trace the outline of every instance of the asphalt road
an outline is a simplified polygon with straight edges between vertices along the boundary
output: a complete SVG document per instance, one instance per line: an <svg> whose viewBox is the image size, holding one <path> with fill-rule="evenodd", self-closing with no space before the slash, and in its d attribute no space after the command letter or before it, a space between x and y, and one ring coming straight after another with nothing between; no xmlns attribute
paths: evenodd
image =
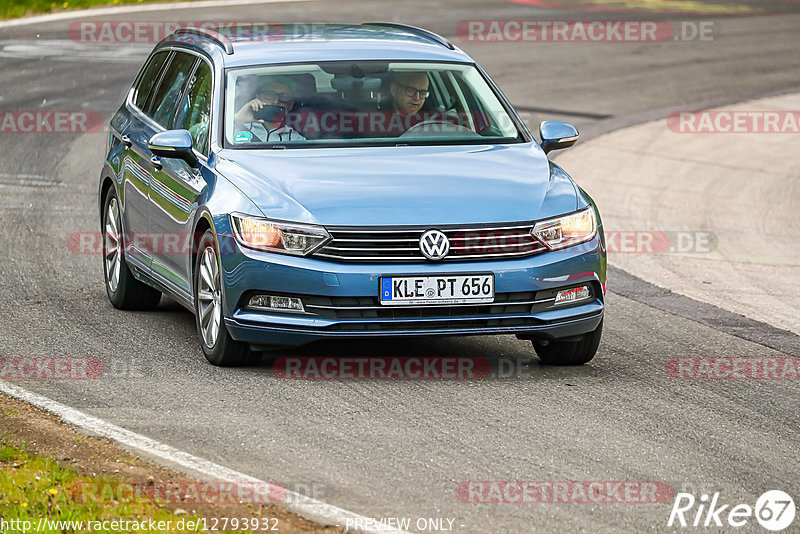
<svg viewBox="0 0 800 534"><path fill-rule="evenodd" d="M765 490L778 489L800 498L800 397L796 380L674 380L666 374L666 361L681 356L797 356L797 338L754 321L737 330L735 317L678 296L647 297L647 283L618 273L619 289L611 279L603 341L594 362L578 370L539 367L529 344L509 336L324 344L270 355L468 356L519 361L518 370L510 376L471 381L300 381L275 378L268 362L244 369L218 369L206 364L197 344L193 316L166 300L156 313L123 313L112 308L104 293L100 256L73 254L66 245L70 234L98 229L95 191L107 134L0 134L0 338L3 356L88 356L102 359L108 372L95 381L18 381L23 387L194 454L371 517L451 517L457 532L665 531L671 504L465 504L456 495L458 484L472 480L660 481L695 492L720 492L723 503L753 503ZM800 87L800 5L787 2L686 2L701 11L715 5L752 7L753 17L722 17L703 13L668 15L671 21L714 21L713 41L646 43L477 43L458 40L455 28L464 19L652 19L667 15L629 9L647 2L629 2L627 12L579 11L496 1L370 2L342 0L138 14L136 20L228 20L333 21L394 20L424 26L450 37L486 67L513 102L528 113L529 126L545 118L570 120L590 135L683 109L796 90ZM4 110L96 110L108 119L121 101L148 50L148 45L74 43L67 34L68 21L0 30L0 108Z"/></svg>

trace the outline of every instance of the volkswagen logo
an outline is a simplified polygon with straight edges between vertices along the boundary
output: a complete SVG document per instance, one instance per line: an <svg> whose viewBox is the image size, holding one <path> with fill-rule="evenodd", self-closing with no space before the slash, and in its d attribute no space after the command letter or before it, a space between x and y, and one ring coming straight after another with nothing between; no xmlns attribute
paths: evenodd
<svg viewBox="0 0 800 534"><path fill-rule="evenodd" d="M446 257L450 248L450 242L446 235L441 231L433 229L425 232L420 238L419 247L423 255L430 260L440 260Z"/></svg>

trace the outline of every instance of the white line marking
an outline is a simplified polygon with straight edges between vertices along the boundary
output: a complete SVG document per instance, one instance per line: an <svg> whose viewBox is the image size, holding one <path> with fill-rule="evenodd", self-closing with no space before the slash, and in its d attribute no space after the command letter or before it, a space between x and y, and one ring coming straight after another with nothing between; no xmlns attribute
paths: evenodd
<svg viewBox="0 0 800 534"><path fill-rule="evenodd" d="M0 172L0 184L9 185L34 186L52 186L59 183L58 179L49 177L43 175L25 174L12 174Z"/></svg>
<svg viewBox="0 0 800 534"><path fill-rule="evenodd" d="M4 21L0 21L0 29L34 24L54 22L79 18L142 12L183 9L196 9L210 7L224 7L238 5L250 5L315 1L316 0L202 0L191 2L172 2L156 4L125 6L100 8L48 14Z"/></svg>
<svg viewBox="0 0 800 534"><path fill-rule="evenodd" d="M133 62L141 64L152 49L155 44L139 44L125 43L123 47L118 44L78 43L68 40L55 39L51 40L32 40L28 41L18 40L0 41L0 57L25 58L30 57L42 59L87 62Z"/></svg>
<svg viewBox="0 0 800 534"><path fill-rule="evenodd" d="M267 483L256 478L190 454L142 435L133 432L21 388L8 382L0 380L0 392L38 407L60 417L65 422L83 428L112 440L131 450L139 452L150 458L161 460L166 463L167 467L177 465L203 479L242 483ZM345 525L348 518L353 525L356 521L363 525L367 524L368 518L355 513L292 491L286 490L286 501L279 506L323 525ZM366 528L353 531L368 534L411 534L404 531L394 531Z"/></svg>

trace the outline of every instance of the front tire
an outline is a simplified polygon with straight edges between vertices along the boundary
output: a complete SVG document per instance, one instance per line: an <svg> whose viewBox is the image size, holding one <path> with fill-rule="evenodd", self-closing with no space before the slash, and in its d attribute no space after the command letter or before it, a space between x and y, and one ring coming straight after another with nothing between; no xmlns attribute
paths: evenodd
<svg viewBox="0 0 800 534"><path fill-rule="evenodd" d="M195 264L195 299L196 321L201 347L207 360L215 366L235 366L250 363L256 358L247 344L232 339L225 326L222 313L222 283L221 268L215 238L212 231L208 229L199 242Z"/></svg>
<svg viewBox="0 0 800 534"><path fill-rule="evenodd" d="M119 205L114 188L110 187L104 201L102 224L103 232L103 260L105 284L108 297L114 307L124 310L150 310L157 306L161 297L161 292L136 279L131 272L127 264L124 253L124 236Z"/></svg>
<svg viewBox="0 0 800 534"><path fill-rule="evenodd" d="M592 360L596 353L599 345L602 334L603 321L602 320L594 331L582 335L579 340L564 341L552 340L547 342L540 340L532 340L533 346L540 360L547 365L569 366L578 365L582 365Z"/></svg>

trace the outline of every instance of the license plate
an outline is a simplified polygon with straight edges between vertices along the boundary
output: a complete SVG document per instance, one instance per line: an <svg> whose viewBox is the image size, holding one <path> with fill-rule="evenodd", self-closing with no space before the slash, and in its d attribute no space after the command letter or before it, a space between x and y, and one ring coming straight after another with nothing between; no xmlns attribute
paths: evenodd
<svg viewBox="0 0 800 534"><path fill-rule="evenodd" d="M414 276L382 277L380 301L382 305L433 304L479 303L494 302L494 274L473 274L471 275Z"/></svg>

